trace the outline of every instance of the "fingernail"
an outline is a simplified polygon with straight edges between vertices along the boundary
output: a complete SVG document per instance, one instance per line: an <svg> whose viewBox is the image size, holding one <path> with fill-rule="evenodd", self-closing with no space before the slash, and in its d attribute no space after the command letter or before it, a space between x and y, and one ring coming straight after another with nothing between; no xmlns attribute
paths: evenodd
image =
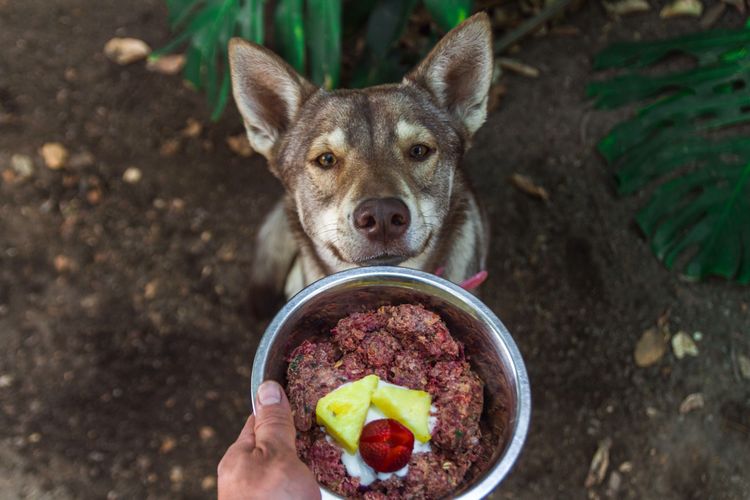
<svg viewBox="0 0 750 500"><path fill-rule="evenodd" d="M261 384L258 391L258 396L260 403L264 406L276 404L280 403L281 399L281 390L280 386L276 382L268 381Z"/></svg>

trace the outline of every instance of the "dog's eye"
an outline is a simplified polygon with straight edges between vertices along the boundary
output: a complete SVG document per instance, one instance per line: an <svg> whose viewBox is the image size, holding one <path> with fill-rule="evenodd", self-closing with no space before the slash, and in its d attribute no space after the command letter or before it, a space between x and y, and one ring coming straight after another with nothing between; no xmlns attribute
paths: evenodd
<svg viewBox="0 0 750 500"><path fill-rule="evenodd" d="M416 144L410 147L409 153L410 157L415 160L420 161L426 159L429 155L431 151L429 147L423 144Z"/></svg>
<svg viewBox="0 0 750 500"><path fill-rule="evenodd" d="M331 168L336 164L337 160L334 154L330 152L326 152L318 156L316 160L319 165L324 168Z"/></svg>

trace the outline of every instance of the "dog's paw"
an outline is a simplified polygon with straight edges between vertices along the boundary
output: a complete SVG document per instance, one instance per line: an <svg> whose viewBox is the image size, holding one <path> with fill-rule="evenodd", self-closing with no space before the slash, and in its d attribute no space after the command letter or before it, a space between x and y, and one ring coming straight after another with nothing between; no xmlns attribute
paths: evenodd
<svg viewBox="0 0 750 500"><path fill-rule="evenodd" d="M284 304L284 296L276 287L269 285L257 284L250 287L246 301L247 312L253 318L259 320L269 319L279 311Z"/></svg>

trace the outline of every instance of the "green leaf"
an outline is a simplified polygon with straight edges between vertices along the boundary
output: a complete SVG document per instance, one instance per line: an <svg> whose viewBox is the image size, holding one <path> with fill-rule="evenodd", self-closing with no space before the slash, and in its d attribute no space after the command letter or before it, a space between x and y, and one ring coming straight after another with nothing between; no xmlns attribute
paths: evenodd
<svg viewBox="0 0 750 500"><path fill-rule="evenodd" d="M375 7L370 15L367 26L366 41L368 47L378 59L384 59L391 48L401 37L410 15L417 3L417 0L380 0Z"/></svg>
<svg viewBox="0 0 750 500"><path fill-rule="evenodd" d="M473 0L424 0L425 6L440 28L446 32L453 28L470 16Z"/></svg>
<svg viewBox="0 0 750 500"><path fill-rule="evenodd" d="M306 26L308 27L308 41L310 60L310 71L313 82L327 89L332 89L338 87L341 62L341 0L307 0Z"/></svg>
<svg viewBox="0 0 750 500"><path fill-rule="evenodd" d="M718 276L744 284L750 283L750 137L745 129L736 126L750 124L750 28L735 31L711 31L665 41L615 44L596 57L597 68L625 67L630 73L590 84L588 92L600 107L613 108L630 102L653 99L631 118L616 125L599 144L599 151L613 167L620 194L630 194L659 182L651 192L649 202L637 213L636 222L650 239L652 250L667 268L679 267L688 278L695 279ZM638 71L656 63L678 51L696 58L696 66L689 70L651 76Z"/></svg>
<svg viewBox="0 0 750 500"><path fill-rule="evenodd" d="M280 0L275 14L275 32L276 40L282 56L300 73L304 73L305 65L305 31L303 19L303 0Z"/></svg>

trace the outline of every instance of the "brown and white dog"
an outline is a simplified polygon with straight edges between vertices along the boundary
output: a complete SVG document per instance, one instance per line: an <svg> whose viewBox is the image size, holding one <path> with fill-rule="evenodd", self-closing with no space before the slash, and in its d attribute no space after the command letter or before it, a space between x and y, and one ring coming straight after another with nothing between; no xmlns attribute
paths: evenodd
<svg viewBox="0 0 750 500"><path fill-rule="evenodd" d="M268 49L236 38L230 41L229 51L233 92L252 147L267 158L271 172L282 181L286 194L269 215L260 229L251 279L256 298L265 301L284 292L288 298L307 285L331 273L358 266L389 264L436 272L439 268L447 279L459 283L484 269L488 239L486 220L459 164L475 133L485 121L493 65L491 27L486 13L476 14L448 33L422 62L399 83L354 90L327 91L314 86Z"/></svg>

